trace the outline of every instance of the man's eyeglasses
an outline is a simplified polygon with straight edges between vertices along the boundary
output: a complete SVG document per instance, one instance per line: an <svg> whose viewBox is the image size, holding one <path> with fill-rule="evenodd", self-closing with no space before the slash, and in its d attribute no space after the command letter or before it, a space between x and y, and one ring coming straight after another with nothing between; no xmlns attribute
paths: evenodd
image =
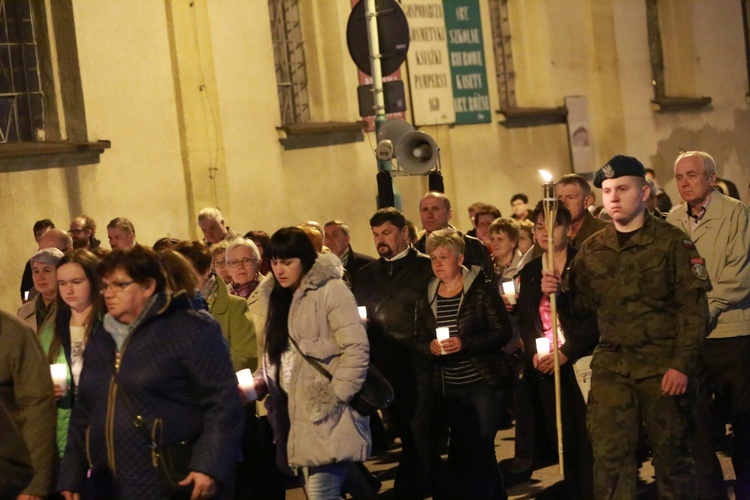
<svg viewBox="0 0 750 500"><path fill-rule="evenodd" d="M101 285L99 289L103 295L106 291L111 289L116 294L121 292L125 290L129 286L136 282L132 281L125 282L117 282L105 283Z"/></svg>
<svg viewBox="0 0 750 500"><path fill-rule="evenodd" d="M214 260L213 263L214 267L222 267L227 265L227 264L226 260L222 259L223 260Z"/></svg>
<svg viewBox="0 0 750 500"><path fill-rule="evenodd" d="M248 266L252 263L257 262L257 259L253 258L243 258L239 260L231 260L227 261L227 265L230 267L237 267L241 265L244 266Z"/></svg>

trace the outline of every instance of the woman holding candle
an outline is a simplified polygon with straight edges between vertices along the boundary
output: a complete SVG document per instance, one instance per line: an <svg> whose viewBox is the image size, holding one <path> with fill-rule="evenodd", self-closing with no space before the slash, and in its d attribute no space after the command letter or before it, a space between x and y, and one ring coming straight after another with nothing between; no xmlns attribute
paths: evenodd
<svg viewBox="0 0 750 500"><path fill-rule="evenodd" d="M180 484L193 498L225 495L233 480L235 468L241 457L240 446L243 422L243 414L228 349L216 321L207 314L193 310L186 293L171 294L167 289L165 273L155 251L139 245L131 248L114 250L103 259L98 268L102 283L100 289L108 312L89 336L75 404L71 416L67 445L57 486L68 500L85 487L86 481L97 484L100 496L111 498L161 498L167 495L161 486L158 465L164 461L164 449L179 449L178 455L187 459L188 465ZM107 483L108 491L103 493L101 483Z"/></svg>
<svg viewBox="0 0 750 500"><path fill-rule="evenodd" d="M103 308L101 297L98 293L99 281L97 269L98 258L86 249L77 249L65 254L57 264L56 274L58 290L54 328L45 328L40 333L40 341L52 368L55 396L58 401L57 422L57 442L59 455L63 456L66 445L70 415L83 364L83 354L89 335L95 326L99 323ZM55 376L56 370L60 372L59 378Z"/></svg>
<svg viewBox="0 0 750 500"><path fill-rule="evenodd" d="M548 234L542 202L532 212L536 240L545 253L524 266L520 273L520 290L517 313L527 368L526 373L536 373L524 387L531 392L531 399L536 402L535 416L542 420L546 439L550 443L556 441L554 378L554 358L552 342L552 323L549 298L541 292L542 273L548 259L547 252L553 251L556 271L563 276L577 251L567 243L572 215L564 205L558 205L554 228L554 246L550 251ZM593 457L586 429L586 404L579 389L571 363L578 358L591 353L598 340L595 322L574 323L558 309L558 334L562 403L565 485L571 498L593 498Z"/></svg>
<svg viewBox="0 0 750 500"><path fill-rule="evenodd" d="M269 291L262 376L268 389L266 405L276 440L277 464L284 470L295 469L304 471L307 495L311 499L338 499L349 464L367 460L370 450L369 418L361 415L347 404L360 389L365 379L369 358L369 346L366 333L361 323L354 297L342 279L343 269L338 258L332 254L317 254L308 236L300 228L282 228L272 236L267 252L271 263L273 287L262 287ZM317 369L314 362L334 376L330 381Z"/></svg>
<svg viewBox="0 0 750 500"><path fill-rule="evenodd" d="M508 316L496 287L492 285L479 266L463 267L464 255L464 240L452 227L430 233L426 243L435 276L417 305L417 344L422 353L434 361L434 372L442 403L436 406L443 409L451 434L446 484L439 488L449 498L507 498L494 450L494 439L504 405L502 387L508 376L502 348L512 336ZM437 334L447 327L449 337L438 341Z"/></svg>

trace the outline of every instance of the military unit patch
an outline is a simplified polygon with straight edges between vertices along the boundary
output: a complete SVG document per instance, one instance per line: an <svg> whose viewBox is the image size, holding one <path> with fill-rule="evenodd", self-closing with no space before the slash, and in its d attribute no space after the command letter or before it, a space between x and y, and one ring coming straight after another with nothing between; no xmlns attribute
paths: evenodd
<svg viewBox="0 0 750 500"><path fill-rule="evenodd" d="M708 279L708 274L706 269L703 264L693 264L691 270L692 274L697 278L704 281Z"/></svg>

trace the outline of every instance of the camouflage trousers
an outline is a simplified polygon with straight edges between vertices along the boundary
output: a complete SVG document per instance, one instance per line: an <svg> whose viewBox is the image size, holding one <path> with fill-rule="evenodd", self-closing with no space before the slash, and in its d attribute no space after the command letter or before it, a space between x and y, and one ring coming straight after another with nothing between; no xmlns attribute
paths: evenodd
<svg viewBox="0 0 750 500"><path fill-rule="evenodd" d="M694 396L689 395L665 397L661 393L661 375L638 380L601 368L594 367L587 416L587 424L594 454L594 494L596 499L616 499L631 500L636 498L636 486L637 472L635 453L639 423L637 419L640 410L652 448L659 499L689 499L695 497L693 463L690 448L694 418L693 413Z"/></svg>

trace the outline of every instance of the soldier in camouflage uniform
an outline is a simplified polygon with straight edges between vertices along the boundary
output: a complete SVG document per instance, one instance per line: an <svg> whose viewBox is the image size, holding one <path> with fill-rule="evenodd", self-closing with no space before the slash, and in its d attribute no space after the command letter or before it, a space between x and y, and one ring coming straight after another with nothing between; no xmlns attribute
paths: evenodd
<svg viewBox="0 0 750 500"><path fill-rule="evenodd" d="M635 447L638 424L637 417L639 408L652 445L659 498L693 498L693 464L690 450L693 398L688 388L688 377L693 374L699 345L705 337L708 312L706 293L710 286L703 260L685 234L661 220L647 215L645 202L649 195L643 165L634 158L617 156L595 174L594 185L603 189L604 204L614 223L593 236L583 244L567 275L560 301L561 307L570 307L577 316L597 315L600 343L594 351L592 381L587 420L594 456L594 485L596 498L632 499L636 497L636 474ZM549 293L559 289L559 276L549 275L543 279L543 291Z"/></svg>

